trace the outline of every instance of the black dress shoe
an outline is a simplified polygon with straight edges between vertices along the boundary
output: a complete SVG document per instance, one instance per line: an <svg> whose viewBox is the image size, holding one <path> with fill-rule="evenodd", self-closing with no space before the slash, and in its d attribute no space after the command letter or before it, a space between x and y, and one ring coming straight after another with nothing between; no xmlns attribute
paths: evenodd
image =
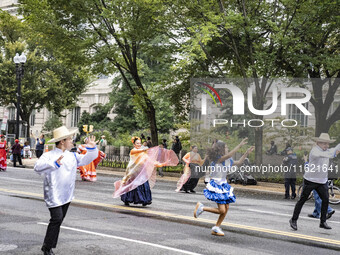
<svg viewBox="0 0 340 255"><path fill-rule="evenodd" d="M297 221L295 221L291 219L289 221L290 225L293 230L297 230Z"/></svg>
<svg viewBox="0 0 340 255"><path fill-rule="evenodd" d="M321 228L328 229L333 229L325 222L321 222L319 227Z"/></svg>
<svg viewBox="0 0 340 255"><path fill-rule="evenodd" d="M335 210L333 210L329 213L327 213L326 218L327 219L331 218L332 216L335 212Z"/></svg>
<svg viewBox="0 0 340 255"><path fill-rule="evenodd" d="M46 246L42 246L41 250L44 252L44 255L55 255L53 251L52 252L52 248L47 248Z"/></svg>
<svg viewBox="0 0 340 255"><path fill-rule="evenodd" d="M184 193L189 193L189 191L187 190L183 190L186 192Z"/></svg>
<svg viewBox="0 0 340 255"><path fill-rule="evenodd" d="M193 189L189 191L192 193L196 193L196 191L194 191Z"/></svg>
<svg viewBox="0 0 340 255"><path fill-rule="evenodd" d="M312 214L308 214L308 217L315 218L319 218L317 217Z"/></svg>

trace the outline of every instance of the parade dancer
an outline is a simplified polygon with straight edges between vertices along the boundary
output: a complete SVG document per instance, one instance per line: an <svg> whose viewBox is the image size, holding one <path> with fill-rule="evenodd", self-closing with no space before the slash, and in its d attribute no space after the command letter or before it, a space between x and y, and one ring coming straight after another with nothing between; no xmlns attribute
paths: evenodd
<svg viewBox="0 0 340 255"><path fill-rule="evenodd" d="M0 171L6 171L7 167L7 153L8 147L7 143L5 139L5 136L1 134L0 137L1 138L0 141Z"/></svg>
<svg viewBox="0 0 340 255"><path fill-rule="evenodd" d="M97 180L96 169L97 167L104 158L106 158L106 154L102 151L99 150L98 153L98 157L93 161L89 164L85 166L82 166L78 167L79 171L80 171L80 175L83 181L89 181L94 182ZM78 153L81 154L86 154L87 152L86 146L89 141L88 137L85 137L84 142L85 144L79 146L77 150Z"/></svg>
<svg viewBox="0 0 340 255"><path fill-rule="evenodd" d="M247 137L241 141L241 143L228 153L225 143L221 141L217 141L212 148L208 150L208 157L211 162L211 170L210 181L204 190L204 195L207 199L217 203L217 208L205 207L202 203L198 202L194 211L194 217L196 218L200 216L204 211L219 214L219 217L214 227L212 227L212 235L224 236L224 234L220 227L228 211L230 203L234 203L236 201L236 197L233 193L233 189L227 182L226 176L229 170L230 172L233 163L230 159L243 145L247 144ZM249 153L253 151L254 147L250 147L247 151L241 158L238 162L233 162L236 164L241 165Z"/></svg>
<svg viewBox="0 0 340 255"><path fill-rule="evenodd" d="M154 185L156 180L156 167L171 166L176 166L178 163L178 159L176 155L173 151L159 148L160 147L146 148L141 148L141 139L138 137L133 137L131 140L134 146L130 153L130 159L124 176L122 180L114 182L115 190L113 197L116 198L120 196L125 205L129 205L130 203L147 205L152 203L151 189Z"/></svg>
<svg viewBox="0 0 340 255"><path fill-rule="evenodd" d="M177 183L177 187L176 192L178 192L181 190L185 191L186 193L190 192L195 193L194 189L197 185L199 178L191 176L191 168L194 170L196 166L202 166L205 161L207 156L202 160L201 156L198 152L198 150L197 146L191 146L191 151L186 154L182 159L186 164L183 170L183 175L182 175Z"/></svg>
<svg viewBox="0 0 340 255"><path fill-rule="evenodd" d="M44 177L44 200L50 212L51 218L47 230L43 245L41 249L44 253L44 255L49 255L54 254L52 248L56 247L60 230L60 227L66 214L74 193L75 183L78 166L88 165L91 162L98 156L98 150L96 146L95 137L91 136L87 145L87 152L85 155L81 155L75 152L70 152L73 146L72 137L75 132L71 132L64 126L53 130L53 139L49 141L56 144L56 148L53 150L43 154L36 163L34 169L36 172Z"/></svg>
<svg viewBox="0 0 340 255"><path fill-rule="evenodd" d="M315 190L312 190L315 203L315 207L312 214L308 214L308 217L315 218L319 219L320 218L322 202L321 198ZM331 205L328 205L326 219L327 220L332 217L332 216L335 212L336 211L329 206ZM304 162L305 167L308 167L308 155L305 151L305 155L303 156L304 160L305 164Z"/></svg>
<svg viewBox="0 0 340 255"><path fill-rule="evenodd" d="M305 171L303 183L303 188L300 199L296 203L292 218L289 221L290 225L293 230L297 230L297 221L302 208L304 204L307 200L311 192L314 190L317 192L322 201L320 223L319 228L330 229L332 228L326 223L327 215L327 210L329 201L328 184L328 176L329 158L335 158L340 152L340 143L334 148L329 149L329 145L336 140L331 140L329 134L325 133L321 133L320 137L314 138L316 145L312 149L309 156L308 166L305 166Z"/></svg>

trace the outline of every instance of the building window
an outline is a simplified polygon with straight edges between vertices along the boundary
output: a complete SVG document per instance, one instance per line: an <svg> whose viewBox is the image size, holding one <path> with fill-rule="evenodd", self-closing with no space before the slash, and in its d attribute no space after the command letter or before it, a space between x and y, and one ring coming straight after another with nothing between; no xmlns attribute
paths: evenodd
<svg viewBox="0 0 340 255"><path fill-rule="evenodd" d="M90 108L92 108L91 113L95 113L96 112L100 109L100 105L94 105Z"/></svg>
<svg viewBox="0 0 340 255"><path fill-rule="evenodd" d="M15 120L16 118L16 108L14 107L9 107L8 110L8 120Z"/></svg>
<svg viewBox="0 0 340 255"><path fill-rule="evenodd" d="M101 74L99 76L98 74L98 79L108 79L109 77L107 75Z"/></svg>
<svg viewBox="0 0 340 255"><path fill-rule="evenodd" d="M194 120L201 121L202 117L201 111L196 109L192 109L190 112L190 116L191 118L189 119ZM201 128L201 125L204 125L201 123L199 124L194 127L194 131L199 132Z"/></svg>
<svg viewBox="0 0 340 255"><path fill-rule="evenodd" d="M71 127L76 127L79 121L80 117L80 107L76 107L72 109L71 114Z"/></svg>
<svg viewBox="0 0 340 255"><path fill-rule="evenodd" d="M289 116L288 114L289 119L293 119L299 122L297 123L300 123L300 126L305 127L307 127L308 123L308 116L303 114L299 108L297 108L295 104L293 105L289 105ZM304 103L303 105L308 111L308 103Z"/></svg>
<svg viewBox="0 0 340 255"><path fill-rule="evenodd" d="M30 116L30 126L34 126L35 124L35 116L36 112L37 111L33 110Z"/></svg>

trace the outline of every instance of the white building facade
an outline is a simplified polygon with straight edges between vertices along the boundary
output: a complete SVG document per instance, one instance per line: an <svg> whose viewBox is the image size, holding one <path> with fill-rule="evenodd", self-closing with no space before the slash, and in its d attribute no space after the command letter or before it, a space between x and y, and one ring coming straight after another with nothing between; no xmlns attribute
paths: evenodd
<svg viewBox="0 0 340 255"><path fill-rule="evenodd" d="M113 79L105 77L106 78L99 79L93 82L89 85L87 90L80 96L75 108L63 111L62 114L63 115L62 120L63 124L67 126L71 130L77 129L77 125L81 116L81 114L85 111L89 113L93 113L96 112L98 106L107 104L109 101L109 95L112 90L111 84ZM30 128L34 136L38 136L41 132L43 128L45 122L48 120L52 113L45 108L39 110L34 110L31 115L30 120ZM14 105L9 105L7 106L0 106L0 124L2 124L6 114L8 119L14 121L16 118L16 109ZM111 120L116 116L110 112L108 116ZM1 131L5 134L5 129ZM0 125L0 126L4 127L4 125Z"/></svg>

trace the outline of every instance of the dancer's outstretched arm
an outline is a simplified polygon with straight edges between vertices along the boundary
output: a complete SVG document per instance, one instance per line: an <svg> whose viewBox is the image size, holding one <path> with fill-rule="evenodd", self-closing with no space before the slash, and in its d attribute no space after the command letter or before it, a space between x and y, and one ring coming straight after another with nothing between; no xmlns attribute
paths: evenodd
<svg viewBox="0 0 340 255"><path fill-rule="evenodd" d="M218 163L220 163L232 157L243 145L247 144L247 142L248 138L244 138L246 139L243 139L239 145L238 145L231 151L227 154L221 157L218 161Z"/></svg>
<svg viewBox="0 0 340 255"><path fill-rule="evenodd" d="M232 165L235 165L239 167L240 166L241 166L247 156L253 151L255 147L253 146L249 148L248 149L242 156L238 161L234 161L234 164Z"/></svg>

